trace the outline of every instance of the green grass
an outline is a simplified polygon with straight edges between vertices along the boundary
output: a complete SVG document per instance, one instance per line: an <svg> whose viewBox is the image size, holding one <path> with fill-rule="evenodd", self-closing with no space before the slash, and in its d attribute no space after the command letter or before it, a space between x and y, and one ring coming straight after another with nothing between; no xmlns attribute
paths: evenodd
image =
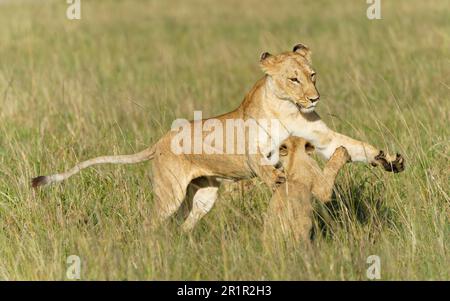
<svg viewBox="0 0 450 301"><path fill-rule="evenodd" d="M366 279L367 257L373 254L381 256L381 279L449 279L450 196L450 115L450 8L447 1L382 1L382 20L368 21L365 1L242 1L82 1L82 20L67 21L65 1L0 1L0 279L66 279L66 257L74 253L82 259L81 279ZM65 182L33 192L28 185L31 177L67 169L79 160L105 154L131 153L155 142L176 118L193 118L193 110L202 110L205 117L234 109L261 74L258 65L259 54L264 51L277 52L287 50L300 41L311 47L322 98L318 110L326 122L335 130L405 156L407 171L396 175L358 164L347 165L337 179L338 191L326 224L310 249L280 241L267 245L261 241L262 221L270 195L262 185L257 185L245 195L223 196L190 236L181 234L175 224L152 233L147 226L152 219L151 163L129 166L104 166L87 170Z"/></svg>

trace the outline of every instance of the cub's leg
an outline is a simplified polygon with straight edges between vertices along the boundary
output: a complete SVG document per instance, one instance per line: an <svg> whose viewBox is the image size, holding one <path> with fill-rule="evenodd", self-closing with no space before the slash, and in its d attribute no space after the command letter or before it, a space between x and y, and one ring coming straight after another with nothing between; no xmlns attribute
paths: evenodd
<svg viewBox="0 0 450 301"><path fill-rule="evenodd" d="M311 185L313 172L310 172L310 167L307 162L317 163L306 154L313 152L313 147L300 138L291 137L285 141L279 148L280 159L284 167L287 178L286 182L279 184L274 184L275 189L271 199L265 220L264 227L264 238L278 237L287 239L296 243L301 242L309 244L312 225L312 220ZM298 170L304 170L300 173L297 173Z"/></svg>
<svg viewBox="0 0 450 301"><path fill-rule="evenodd" d="M189 185L188 192L186 199L187 206L191 207L187 217L182 226L182 230L186 232L191 231L198 221L211 210L217 198L218 194L218 190L220 186L220 182L213 177L201 177L193 180Z"/></svg>
<svg viewBox="0 0 450 301"><path fill-rule="evenodd" d="M315 178L312 184L312 193L320 202L325 203L330 201L332 194L334 183L337 175L340 169L348 162L350 162L351 158L349 154L345 148L341 146L342 147L338 147L325 166L323 172L319 168L315 168L316 173Z"/></svg>
<svg viewBox="0 0 450 301"><path fill-rule="evenodd" d="M282 238L299 243L309 244L310 240L310 234L312 227L312 213L311 192L308 186L296 181L292 182L287 182L279 185L274 192L268 208L264 222L264 231L263 236L266 240L272 238Z"/></svg>

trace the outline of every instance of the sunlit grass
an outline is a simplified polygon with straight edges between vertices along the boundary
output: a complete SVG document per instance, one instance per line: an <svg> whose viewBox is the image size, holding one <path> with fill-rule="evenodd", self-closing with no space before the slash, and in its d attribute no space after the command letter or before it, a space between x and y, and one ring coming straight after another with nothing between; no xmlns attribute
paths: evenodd
<svg viewBox="0 0 450 301"><path fill-rule="evenodd" d="M67 255L76 254L82 259L81 279L366 279L366 258L373 253L381 257L381 279L449 279L450 195L449 98L450 80L450 8L447 1L382 1L382 20L368 21L364 1L244 1L82 1L82 20L66 20L64 1L0 1L0 279L65 279ZM30 177L66 169L79 160L105 154L131 153L153 143L168 129L175 118L193 118L193 110L202 110L205 117L223 113L236 107L253 84L262 74L258 67L259 54L264 51L277 52L287 50L300 41L311 46L322 99L318 111L333 129L391 151L402 153L407 160L407 171L395 175L358 164L346 166L337 181L338 192L332 205L321 210L323 216L316 218L317 229L313 249L308 249L280 241L269 246L261 241L262 221L271 194L260 184L244 195L223 196L190 236L181 234L175 223L154 233L147 228L152 219L151 163L131 166L104 166L88 170L64 183L33 192L29 186Z"/></svg>

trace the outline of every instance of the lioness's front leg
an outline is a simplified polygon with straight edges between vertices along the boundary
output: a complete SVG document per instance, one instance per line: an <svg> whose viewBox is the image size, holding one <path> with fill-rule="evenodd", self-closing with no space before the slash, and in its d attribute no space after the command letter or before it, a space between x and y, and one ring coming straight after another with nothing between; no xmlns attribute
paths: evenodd
<svg viewBox="0 0 450 301"><path fill-rule="evenodd" d="M351 158L351 162L365 162L375 166L381 165L387 171L396 173L404 170L404 159L399 153L394 156L387 154L382 151L367 143L353 139L344 135L335 132L331 131L326 135L329 140L327 144L316 147L316 150L321 154L326 157L330 156L339 146L344 146L347 150Z"/></svg>
<svg viewBox="0 0 450 301"><path fill-rule="evenodd" d="M314 145L317 152L325 158L329 159L338 147L342 146L346 148L351 158L351 162L363 162L368 163L374 166L381 165L387 171L395 172L396 173L404 170L404 158L399 154L392 156L377 148L367 143L353 139L349 137L333 131L329 129L316 113L311 113L309 117L311 124L307 131L299 126L299 130L294 132L295 136L303 137L309 141Z"/></svg>

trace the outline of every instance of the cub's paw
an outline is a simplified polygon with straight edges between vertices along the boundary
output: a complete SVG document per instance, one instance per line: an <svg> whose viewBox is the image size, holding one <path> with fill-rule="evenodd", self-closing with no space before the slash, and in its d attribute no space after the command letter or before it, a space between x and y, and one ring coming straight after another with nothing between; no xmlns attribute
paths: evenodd
<svg viewBox="0 0 450 301"><path fill-rule="evenodd" d="M403 171L405 169L405 165L403 156L397 153L395 159L391 160L388 159L386 155L383 151L380 151L380 152L375 158L376 163L381 164L386 171L388 171L396 173Z"/></svg>
<svg viewBox="0 0 450 301"><path fill-rule="evenodd" d="M346 148L343 146L339 146L335 151L333 155L333 157L340 159L340 160L345 162L349 162L351 161L351 157L348 152Z"/></svg>
<svg viewBox="0 0 450 301"><path fill-rule="evenodd" d="M278 166L280 167L275 167L277 168L273 170L273 176L272 174L273 184L272 189L274 190L279 186L285 183L286 181L286 175L282 166Z"/></svg>
<svg viewBox="0 0 450 301"><path fill-rule="evenodd" d="M283 175L278 176L275 180L275 184L277 185L280 185L286 182L286 177Z"/></svg>

